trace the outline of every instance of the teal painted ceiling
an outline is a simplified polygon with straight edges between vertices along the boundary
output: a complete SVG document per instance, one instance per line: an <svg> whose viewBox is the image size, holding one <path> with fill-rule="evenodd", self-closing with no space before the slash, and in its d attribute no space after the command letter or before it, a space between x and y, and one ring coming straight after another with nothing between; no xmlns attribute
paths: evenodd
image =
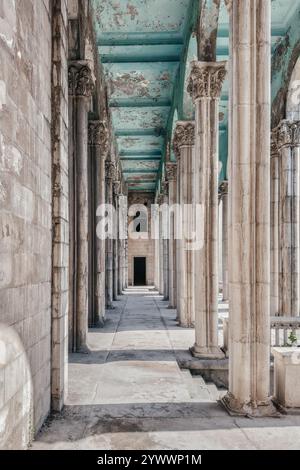
<svg viewBox="0 0 300 470"><path fill-rule="evenodd" d="M166 133L172 105L174 92L187 33L191 20L191 10L194 0L94 0L95 19L97 40L101 61L104 67L109 91L109 101L116 140L124 175L130 190L155 190L164 153Z"/></svg>
<svg viewBox="0 0 300 470"><path fill-rule="evenodd" d="M197 58L197 47L196 38L190 35L195 11L200 2L196 0L93 0L95 15L95 26L100 58L105 71L109 94L109 102L116 141L125 178L128 183L129 190L155 190L162 170L161 165L165 151L165 135L171 137L176 119L194 119L194 109L191 99L186 91L190 61ZM272 46L274 50L279 41L284 37L300 7L300 0L272 0ZM228 82L224 83L220 105L220 179L225 179L228 148L227 128L228 116ZM222 1L219 23L217 46L217 60L227 60L229 45L229 25L227 9Z"/></svg>

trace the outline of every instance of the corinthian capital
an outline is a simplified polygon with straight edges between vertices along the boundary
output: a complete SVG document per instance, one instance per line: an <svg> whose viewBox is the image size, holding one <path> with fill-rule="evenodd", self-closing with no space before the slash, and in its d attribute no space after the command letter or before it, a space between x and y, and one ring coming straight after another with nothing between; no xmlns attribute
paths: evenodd
<svg viewBox="0 0 300 470"><path fill-rule="evenodd" d="M219 196L222 197L223 197L223 196L228 194L228 182L229 181L225 180L220 184L219 189Z"/></svg>
<svg viewBox="0 0 300 470"><path fill-rule="evenodd" d="M108 150L108 129L105 121L89 121L88 135L88 139L89 145L96 146L100 146L102 150L102 153L106 155Z"/></svg>
<svg viewBox="0 0 300 470"><path fill-rule="evenodd" d="M167 181L175 181L177 177L177 164L174 162L167 162L166 165L166 175Z"/></svg>
<svg viewBox="0 0 300 470"><path fill-rule="evenodd" d="M271 157L278 157L279 151L277 141L277 130L275 129L271 131Z"/></svg>
<svg viewBox="0 0 300 470"><path fill-rule="evenodd" d="M227 8L229 14L231 13L232 9L233 0L225 0L225 4Z"/></svg>
<svg viewBox="0 0 300 470"><path fill-rule="evenodd" d="M194 121L178 121L176 125L173 142L174 152L177 158L181 157L180 156L180 151L181 147L186 146L193 146L195 142L195 125Z"/></svg>
<svg viewBox="0 0 300 470"><path fill-rule="evenodd" d="M300 146L300 121L295 121L283 120L275 130L277 141L277 145L278 149L285 147L295 147Z"/></svg>
<svg viewBox="0 0 300 470"><path fill-rule="evenodd" d="M115 196L118 196L120 193L121 186L121 182L119 181L114 181L113 186L113 188Z"/></svg>
<svg viewBox="0 0 300 470"><path fill-rule="evenodd" d="M74 96L89 97L93 94L95 87L94 82L90 68L87 62L83 61L76 61L70 63L68 71L68 75L69 95Z"/></svg>
<svg viewBox="0 0 300 470"><path fill-rule="evenodd" d="M192 97L194 101L200 98L212 98L216 99L220 97L223 83L227 73L227 61L219 62L208 62L192 61L191 66L191 72L187 89L189 93Z"/></svg>
<svg viewBox="0 0 300 470"><path fill-rule="evenodd" d="M105 163L105 167L106 179L113 180L115 178L116 172L115 164L114 163L110 161L106 161Z"/></svg>

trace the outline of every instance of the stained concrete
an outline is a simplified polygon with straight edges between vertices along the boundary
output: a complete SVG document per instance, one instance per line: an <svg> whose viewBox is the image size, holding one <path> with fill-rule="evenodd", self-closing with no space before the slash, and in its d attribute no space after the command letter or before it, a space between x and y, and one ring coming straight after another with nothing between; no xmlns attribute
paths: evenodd
<svg viewBox="0 0 300 470"><path fill-rule="evenodd" d="M51 417L43 428L33 445L33 449L96 449L101 450L124 449L300 449L300 416L267 419L232 418L216 401L216 388L205 384L201 377L192 377L188 371L180 370L176 360L194 341L194 330L177 327L175 311L167 308L168 303L163 301L157 293L149 288L131 288L115 304L115 309L108 312L108 319L105 328L89 332L90 355L78 354L70 356L68 401L63 413Z"/></svg>

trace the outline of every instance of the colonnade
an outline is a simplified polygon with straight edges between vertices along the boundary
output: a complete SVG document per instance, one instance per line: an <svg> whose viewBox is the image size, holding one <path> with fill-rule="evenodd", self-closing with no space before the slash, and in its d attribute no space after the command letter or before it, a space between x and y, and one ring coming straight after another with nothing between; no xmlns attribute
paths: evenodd
<svg viewBox="0 0 300 470"><path fill-rule="evenodd" d="M177 121L173 137L173 147L177 162L166 163L166 175L169 191L169 204L191 204L193 214L184 212L177 223L172 214L169 218L170 224L168 287L170 308L177 307L177 320L182 327L195 326L195 343L191 349L193 356L207 360L226 360L218 336L218 314L219 276L222 281L222 299L229 302L229 392L222 402L232 414L271 415L275 413L270 397L270 315L291 317L300 315L299 302L299 247L300 121L283 120L270 136L271 101L270 97L271 71L271 2L263 0L243 1L227 1L230 18L230 63L192 61L188 90L193 98L195 109L195 121ZM223 83L229 76L229 139L228 178L224 181L218 181L219 101ZM188 238L184 230L196 227L201 246L191 250L187 248ZM222 245L222 269L218 272L218 244ZM201 223L195 225L197 204L201 206ZM222 210L221 238L218 234L218 214ZM182 237L177 235L178 223Z"/></svg>
<svg viewBox="0 0 300 470"><path fill-rule="evenodd" d="M127 186L122 176L119 159L112 144L111 129L106 110L97 104L93 71L89 61L72 61L69 65L69 134L70 196L69 200L70 220L69 248L70 269L69 273L70 287L69 348L75 352L88 352L87 327L102 327L105 321L105 310L113 307L113 303L127 285L128 253L126 236L127 232ZM106 237L100 234L97 229L98 223L108 215L109 210L104 207L111 207L116 211L107 226L102 223L102 230L110 230L111 235Z"/></svg>

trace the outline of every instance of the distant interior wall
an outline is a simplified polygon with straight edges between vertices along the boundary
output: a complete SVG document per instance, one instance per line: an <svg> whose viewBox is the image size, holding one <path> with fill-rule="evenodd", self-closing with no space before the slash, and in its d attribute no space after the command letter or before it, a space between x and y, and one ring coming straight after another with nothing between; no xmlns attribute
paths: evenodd
<svg viewBox="0 0 300 470"><path fill-rule="evenodd" d="M129 285L134 285L134 257L146 257L146 281L147 285L154 285L154 240L151 239L151 204L153 203L153 199L152 195L148 193L137 192L135 193L133 192L128 194L128 205L129 207L134 204L143 204L147 203L149 219L148 217L148 239L136 239L134 240L129 237L128 242L128 281ZM133 222L132 221L132 217L129 218L129 223Z"/></svg>

